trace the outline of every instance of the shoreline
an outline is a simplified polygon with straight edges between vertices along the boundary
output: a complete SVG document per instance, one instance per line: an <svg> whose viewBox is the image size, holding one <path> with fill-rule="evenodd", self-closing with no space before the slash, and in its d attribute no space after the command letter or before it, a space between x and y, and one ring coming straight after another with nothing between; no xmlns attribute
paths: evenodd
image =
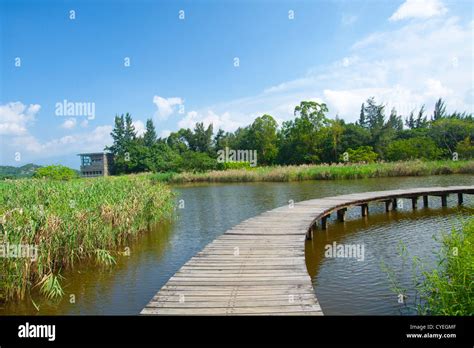
<svg viewBox="0 0 474 348"><path fill-rule="evenodd" d="M278 166L259 167L248 169L231 169L223 171L191 172L174 173L170 172L149 174L154 181L170 184L205 183L272 182L285 182L315 180L333 180L390 177L402 177L459 174L474 174L474 161L423 161L389 162L365 164L344 164L322 165Z"/></svg>

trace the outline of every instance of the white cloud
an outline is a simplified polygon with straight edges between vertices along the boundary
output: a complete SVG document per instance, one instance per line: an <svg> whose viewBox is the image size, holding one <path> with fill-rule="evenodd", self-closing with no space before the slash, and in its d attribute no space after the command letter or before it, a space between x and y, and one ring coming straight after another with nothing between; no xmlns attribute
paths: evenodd
<svg viewBox="0 0 474 348"><path fill-rule="evenodd" d="M159 137L162 138L166 138L171 134L171 130L162 130L160 133Z"/></svg>
<svg viewBox="0 0 474 348"><path fill-rule="evenodd" d="M444 14L448 11L440 0L406 0L396 11L389 19L391 21L397 21L405 19L414 18L419 18L424 19Z"/></svg>
<svg viewBox="0 0 474 348"><path fill-rule="evenodd" d="M104 147L111 144L112 140L110 134L112 130L112 126L99 126L89 132L78 133L57 138L44 142L39 141L37 138L29 134L11 139L11 145L18 151L26 153L35 154L37 158L45 158L59 156L73 153L86 152L98 152L103 151Z"/></svg>
<svg viewBox="0 0 474 348"><path fill-rule="evenodd" d="M132 123L135 129L137 136L141 136L145 133L146 129L146 128L143 122L139 120L135 120L137 121L133 121L133 123Z"/></svg>
<svg viewBox="0 0 474 348"><path fill-rule="evenodd" d="M329 117L333 117L337 114L348 122L354 122L358 118L361 104L369 97L374 96L377 102L384 103L388 112L394 106L400 115L406 116L413 110L424 105L430 114L438 97L444 97L450 111L458 110L472 112L474 107L472 97L472 62L473 22L462 24L457 17L435 17L423 21L409 22L399 28L387 31L373 33L354 44L346 55L326 66L321 66L310 70L306 75L268 87L259 94L222 103L189 113L180 121L179 126L192 128L195 122L213 122L226 130L234 130L239 126L245 126L251 123L255 117L267 113L275 117L279 123L292 118L294 108L302 100L325 101L329 108Z"/></svg>
<svg viewBox="0 0 474 348"><path fill-rule="evenodd" d="M221 114L218 114L211 109L208 109L203 112L193 111L188 112L185 117L181 119L178 123L179 128L187 128L194 129L196 122L202 122L206 128L208 126L212 123L214 130L221 128L228 131L233 131L237 129L241 124L241 123L233 120L229 112L225 112Z"/></svg>
<svg viewBox="0 0 474 348"><path fill-rule="evenodd" d="M39 111L41 107L37 104L31 104L27 106L20 102L11 102L4 105L0 105L0 135L21 135L27 133L27 125L33 122L35 118L35 116Z"/></svg>
<svg viewBox="0 0 474 348"><path fill-rule="evenodd" d="M157 111L155 115L156 116L158 120L166 120L169 116L175 112L177 106L183 105L184 102L182 98L176 97L169 98L165 98L158 96L154 96L153 101L157 108Z"/></svg>
<svg viewBox="0 0 474 348"><path fill-rule="evenodd" d="M12 154L19 152L21 156L22 160L33 161L44 158L49 158L73 154L81 152L93 152L102 151L106 145L110 145L112 141L110 134L112 130L112 126L99 126L91 131L66 135L58 138L42 141L30 133L29 127L35 119L36 115L40 109L40 105L34 104L27 106L20 102L11 102L4 105L0 105L0 134L2 134L2 142L1 155L2 159L13 158ZM77 122L75 118L64 121L63 125L67 129L73 129Z"/></svg>
<svg viewBox="0 0 474 348"><path fill-rule="evenodd" d="M70 119L65 120L62 125L61 127L65 129L74 129L77 124L77 120L74 118L68 118Z"/></svg>
<svg viewBox="0 0 474 348"><path fill-rule="evenodd" d="M444 87L441 82L441 81L434 79L430 78L426 80L426 86L427 88L425 94L428 96L434 97L436 98L441 97L445 98L452 94L454 92L448 88Z"/></svg>

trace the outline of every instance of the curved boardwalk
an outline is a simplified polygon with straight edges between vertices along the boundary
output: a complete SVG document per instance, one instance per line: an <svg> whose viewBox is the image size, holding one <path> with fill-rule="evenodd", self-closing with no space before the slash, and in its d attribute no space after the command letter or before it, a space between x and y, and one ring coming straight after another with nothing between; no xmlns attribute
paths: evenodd
<svg viewBox="0 0 474 348"><path fill-rule="evenodd" d="M167 282L142 311L141 314L176 315L323 315L322 311L314 292L311 281L306 269L304 254L304 242L306 238L311 238L316 228L327 229L327 219L331 213L336 212L338 220L343 221L347 208L360 205L362 216L368 215L368 202L384 202L387 211L397 208L397 198L410 198L413 209L418 208L418 200L422 196L424 207L428 206L428 195L441 200L442 206L447 206L447 194L458 194L458 204L462 204L464 194L474 194L474 186L451 186L359 193L304 201L272 210L244 221L226 232L209 244L204 249L191 259Z"/></svg>

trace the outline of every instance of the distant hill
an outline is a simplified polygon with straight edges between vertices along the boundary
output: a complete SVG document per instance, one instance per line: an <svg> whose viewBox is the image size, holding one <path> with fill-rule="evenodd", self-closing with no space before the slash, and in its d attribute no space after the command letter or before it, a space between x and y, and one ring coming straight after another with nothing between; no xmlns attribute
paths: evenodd
<svg viewBox="0 0 474 348"><path fill-rule="evenodd" d="M41 167L41 166L30 163L20 167L8 166L0 166L0 179L11 178L23 178L32 177L37 168Z"/></svg>

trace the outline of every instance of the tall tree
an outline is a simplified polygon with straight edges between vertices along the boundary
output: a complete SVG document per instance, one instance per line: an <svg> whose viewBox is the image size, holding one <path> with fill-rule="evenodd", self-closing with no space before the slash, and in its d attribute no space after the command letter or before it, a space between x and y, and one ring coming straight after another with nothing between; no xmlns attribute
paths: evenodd
<svg viewBox="0 0 474 348"><path fill-rule="evenodd" d="M212 153L212 145L213 125L211 124L205 129L203 122L195 124L194 132L188 132L189 138L187 139L191 150L198 152L202 152L210 154Z"/></svg>
<svg viewBox="0 0 474 348"><path fill-rule="evenodd" d="M144 143L146 147L151 147L156 143L156 139L157 137L155 128L152 119L147 119L146 124L146 130L143 136Z"/></svg>
<svg viewBox="0 0 474 348"><path fill-rule="evenodd" d="M405 125L410 129L415 129L416 127L416 122L414 117L414 113L415 112L411 111L409 117L407 117L405 121Z"/></svg>
<svg viewBox="0 0 474 348"><path fill-rule="evenodd" d="M434 111L432 119L435 121L444 118L446 115L446 107L444 101L441 99L443 98L439 98L435 105Z"/></svg>
<svg viewBox="0 0 474 348"><path fill-rule="evenodd" d="M428 125L427 118L425 115L424 117L425 107L423 104L418 113L418 114L417 118L415 122L415 128L417 129L424 128Z"/></svg>
<svg viewBox="0 0 474 348"><path fill-rule="evenodd" d="M278 154L277 137L277 123L272 116L266 114L256 118L252 124L249 131L249 135L251 138L251 143L250 145L251 149L257 151L258 159L259 163L264 164L273 164Z"/></svg>
<svg viewBox="0 0 474 348"><path fill-rule="evenodd" d="M135 128L133 124L133 120L131 115L128 113L126 113L125 118L125 122L124 139L127 144L129 144L134 140L136 139L136 135Z"/></svg>
<svg viewBox="0 0 474 348"><path fill-rule="evenodd" d="M223 149L227 146L228 146L228 140L225 131L221 129L219 129L214 137L213 141L214 147L215 152L216 152Z"/></svg>
<svg viewBox="0 0 474 348"><path fill-rule="evenodd" d="M359 125L362 127L367 128L367 120L365 114L365 104L363 103L362 102L360 112L359 119L357 123Z"/></svg>
<svg viewBox="0 0 474 348"><path fill-rule="evenodd" d="M325 135L321 131L324 127L328 125L328 120L325 115L328 111L326 104L312 101L302 101L300 105L295 107L294 113L296 117L292 120L284 122L280 133L281 149L279 157L280 163L289 164L316 163L321 160L322 144Z"/></svg>
<svg viewBox="0 0 474 348"><path fill-rule="evenodd" d="M387 127L392 129L396 131L397 132L399 132L403 130L403 121L401 117L397 115L397 112L395 108L392 108L389 118L387 121Z"/></svg>
<svg viewBox="0 0 474 348"><path fill-rule="evenodd" d="M113 145L105 148L105 149L109 151L113 154L116 155L123 154L125 151L124 135L125 133L124 116L122 115L120 116L116 115L114 121L114 128L111 133L111 136L113 140Z"/></svg>

